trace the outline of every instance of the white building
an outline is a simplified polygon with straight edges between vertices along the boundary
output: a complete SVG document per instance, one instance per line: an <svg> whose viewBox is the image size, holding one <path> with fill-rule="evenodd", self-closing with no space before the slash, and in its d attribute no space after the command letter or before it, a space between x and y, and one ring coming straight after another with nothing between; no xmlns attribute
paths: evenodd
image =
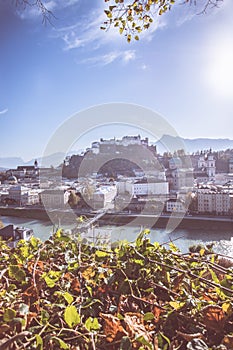
<svg viewBox="0 0 233 350"><path fill-rule="evenodd" d="M156 195L166 195L169 193L169 189L168 182L155 182L144 180L140 180L132 184L133 189L132 190L132 194L136 196L143 196L147 195L151 196Z"/></svg>
<svg viewBox="0 0 233 350"><path fill-rule="evenodd" d="M149 196L164 195L168 195L169 191L169 187L168 182L156 180L148 179L144 179L136 181L130 180L122 181L118 182L117 186L118 192L119 194L123 194L127 193L131 195L132 196Z"/></svg>
<svg viewBox="0 0 233 350"><path fill-rule="evenodd" d="M184 203L177 199L169 199L166 203L166 210L167 212L176 213L184 213L188 210L185 207Z"/></svg>
<svg viewBox="0 0 233 350"><path fill-rule="evenodd" d="M65 190L49 189L43 190L40 194L41 203L47 208L51 208L60 209L64 208L68 202L70 194L70 192Z"/></svg>
<svg viewBox="0 0 233 350"><path fill-rule="evenodd" d="M114 184L113 186L102 186L96 189L96 190L93 194L93 201L92 203L95 209L100 208L104 208L113 201L116 196L117 192L117 188Z"/></svg>
<svg viewBox="0 0 233 350"><path fill-rule="evenodd" d="M206 154L202 153L201 154L198 161L198 169L196 170L201 170L206 173L208 177L208 181L213 181L215 180L216 170L216 166L214 157L211 150Z"/></svg>
<svg viewBox="0 0 233 350"><path fill-rule="evenodd" d="M96 154L100 153L100 149L103 147L122 146L126 147L132 145L142 145L148 147L148 138L142 139L140 135L136 135L138 136L125 136L120 139L112 138L114 139L106 139L106 140L102 138L98 141L93 142L90 149L92 152L92 153Z"/></svg>
<svg viewBox="0 0 233 350"><path fill-rule="evenodd" d="M198 212L203 213L211 213L217 215L231 215L232 213L233 203L232 204L233 194L233 189L228 189L224 186L219 187L211 186L204 186L202 187L197 190Z"/></svg>
<svg viewBox="0 0 233 350"><path fill-rule="evenodd" d="M12 204L16 204L21 206L28 205L38 204L39 202L39 194L40 190L34 189L29 188L21 185L17 185L13 186L10 186L7 191L1 193L1 201L7 203L7 202L11 202Z"/></svg>

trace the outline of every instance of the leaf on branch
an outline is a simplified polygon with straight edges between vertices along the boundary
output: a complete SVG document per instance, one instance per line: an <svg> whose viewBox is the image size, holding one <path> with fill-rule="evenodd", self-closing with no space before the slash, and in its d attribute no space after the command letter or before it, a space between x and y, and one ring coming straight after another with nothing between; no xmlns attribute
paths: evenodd
<svg viewBox="0 0 233 350"><path fill-rule="evenodd" d="M110 314L108 314L100 313L100 317L103 318L104 322L104 328L103 326L104 333L106 336L106 340L109 342L113 342L117 336L125 335L126 333L121 325L121 321L116 317Z"/></svg>
<svg viewBox="0 0 233 350"><path fill-rule="evenodd" d="M221 307L217 305L209 305L205 307L204 307L201 312L202 312L202 320L205 325L207 329L211 329L217 332L222 332L222 330L225 324L226 318L223 311Z"/></svg>
<svg viewBox="0 0 233 350"><path fill-rule="evenodd" d="M75 306L71 305L72 306L67 306L64 313L64 319L66 323L67 323L70 328L72 328L80 323L81 319Z"/></svg>
<svg viewBox="0 0 233 350"><path fill-rule="evenodd" d="M77 277L73 279L71 283L71 287L70 287L72 291L74 291L78 293L80 293L81 287L81 285L79 280Z"/></svg>

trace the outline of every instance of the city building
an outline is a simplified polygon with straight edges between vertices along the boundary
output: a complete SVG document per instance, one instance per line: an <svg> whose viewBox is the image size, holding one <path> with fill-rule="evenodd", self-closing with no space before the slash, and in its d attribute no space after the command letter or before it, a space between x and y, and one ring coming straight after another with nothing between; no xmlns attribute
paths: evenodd
<svg viewBox="0 0 233 350"><path fill-rule="evenodd" d="M183 202L178 199L168 199L166 203L166 210L167 212L176 213L185 213L187 210L185 206L184 202Z"/></svg>
<svg viewBox="0 0 233 350"><path fill-rule="evenodd" d="M211 149L207 152L201 152L198 161L197 166L194 170L194 177L198 183L207 182L213 182L215 181L216 171L216 161L213 154Z"/></svg>
<svg viewBox="0 0 233 350"><path fill-rule="evenodd" d="M118 148L131 146L136 145L142 146L149 147L148 141L147 137L143 139L140 135L136 135L138 136L125 136L121 138L123 139L116 139L115 137L112 139L105 139L101 138L100 141L96 141L92 143L90 150L89 148L88 150L95 154L104 153L109 152L116 151Z"/></svg>
<svg viewBox="0 0 233 350"><path fill-rule="evenodd" d="M128 179L119 181L117 185L118 192L119 194L123 194L127 193L132 196L160 196L158 195L167 196L169 193L169 189L168 182L164 181L160 181L156 179L150 178L152 179L148 179L142 178L144 179L133 181L135 180L130 180Z"/></svg>
<svg viewBox="0 0 233 350"><path fill-rule="evenodd" d="M8 175L8 182L10 177L14 176L18 179L35 178L39 176L39 169L37 160L35 160L34 165L27 165L19 166L15 169L10 169L6 171L6 175Z"/></svg>
<svg viewBox="0 0 233 350"><path fill-rule="evenodd" d="M6 190L1 194L1 202L7 204L13 204L21 206L38 204L39 202L39 190L26 187L22 185L12 185Z"/></svg>
<svg viewBox="0 0 233 350"><path fill-rule="evenodd" d="M52 189L44 189L40 194L40 201L45 207L46 208L60 209L64 208L67 204L69 200L70 192L66 190Z"/></svg>
<svg viewBox="0 0 233 350"><path fill-rule="evenodd" d="M198 188L197 193L197 200L198 212L204 214L225 215L232 215L232 209L233 187L225 186L220 186L206 185Z"/></svg>
<svg viewBox="0 0 233 350"><path fill-rule="evenodd" d="M166 177L169 184L169 189L172 191L178 191L184 188L192 188L194 184L193 171L193 169L189 168L176 168L172 169L168 169L166 173Z"/></svg>
<svg viewBox="0 0 233 350"><path fill-rule="evenodd" d="M117 187L114 185L110 186L101 186L97 188L93 194L92 200L91 201L93 205L94 209L103 208L104 208L110 204L111 203L112 203L116 196L117 192Z"/></svg>

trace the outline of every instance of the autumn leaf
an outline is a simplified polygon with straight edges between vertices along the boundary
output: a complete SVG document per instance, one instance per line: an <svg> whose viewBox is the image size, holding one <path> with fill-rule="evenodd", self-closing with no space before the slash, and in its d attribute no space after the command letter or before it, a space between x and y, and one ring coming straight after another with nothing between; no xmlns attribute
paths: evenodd
<svg viewBox="0 0 233 350"><path fill-rule="evenodd" d="M113 342L117 336L118 335L127 334L121 325L121 321L116 317L110 314L108 314L100 313L99 315L104 321L104 328L103 326L104 333L106 336L106 340L109 342Z"/></svg>
<svg viewBox="0 0 233 350"><path fill-rule="evenodd" d="M92 278L93 277L95 276L95 272L92 266L89 266L82 271L82 276L85 280L90 281Z"/></svg>
<svg viewBox="0 0 233 350"><path fill-rule="evenodd" d="M79 280L77 277L73 279L71 283L71 287L70 287L72 291L74 291L78 293L80 293L81 287L81 285Z"/></svg>
<svg viewBox="0 0 233 350"><path fill-rule="evenodd" d="M225 324L226 318L223 311L221 307L217 305L209 305L205 307L204 307L201 312L202 312L202 320L205 325L208 328L206 329L211 329L217 332L221 332Z"/></svg>
<svg viewBox="0 0 233 350"><path fill-rule="evenodd" d="M159 322L160 315L161 313L161 309L159 307L155 306L153 307L154 321L155 323Z"/></svg>
<svg viewBox="0 0 233 350"><path fill-rule="evenodd" d="M147 344L148 343L149 343L151 339L149 332L147 332L147 331L144 324L144 318L142 314L138 313L133 313L129 312L124 315L124 322L126 326L125 328L128 333L128 335L129 337L134 339L138 338L143 341L143 338Z"/></svg>

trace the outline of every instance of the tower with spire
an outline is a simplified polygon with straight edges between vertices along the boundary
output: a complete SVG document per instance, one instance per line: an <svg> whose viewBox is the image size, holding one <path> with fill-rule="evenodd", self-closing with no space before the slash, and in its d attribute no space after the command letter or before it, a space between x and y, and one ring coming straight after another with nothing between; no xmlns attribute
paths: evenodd
<svg viewBox="0 0 233 350"><path fill-rule="evenodd" d="M210 149L209 153L207 155L206 164L206 168L209 179L213 181L215 179L216 171L216 166L214 156L212 152L212 149Z"/></svg>

